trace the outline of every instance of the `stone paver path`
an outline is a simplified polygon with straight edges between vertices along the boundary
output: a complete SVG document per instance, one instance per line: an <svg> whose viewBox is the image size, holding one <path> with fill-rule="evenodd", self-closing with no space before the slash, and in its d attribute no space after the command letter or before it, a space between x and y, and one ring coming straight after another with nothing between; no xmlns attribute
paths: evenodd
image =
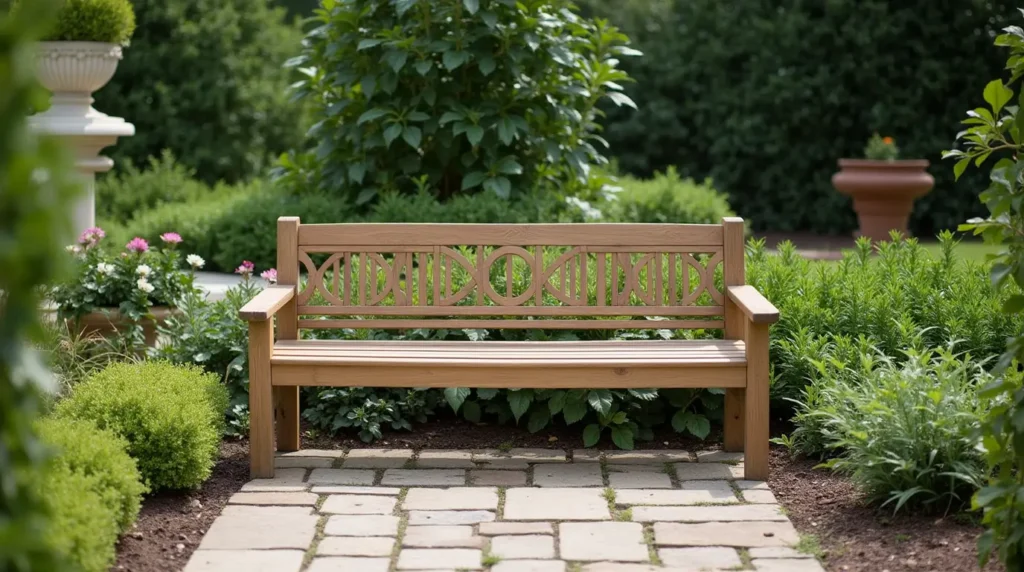
<svg viewBox="0 0 1024 572"><path fill-rule="evenodd" d="M821 572L824 568L813 558L794 549L800 538L765 482L742 481L742 456L734 453L669 451L614 452L513 449L509 451L413 451L405 450L302 451L278 456L276 478L248 482L215 521L187 565L186 572L272 571L277 572L377 572L489 570L493 572L689 572L735 570Z"/></svg>

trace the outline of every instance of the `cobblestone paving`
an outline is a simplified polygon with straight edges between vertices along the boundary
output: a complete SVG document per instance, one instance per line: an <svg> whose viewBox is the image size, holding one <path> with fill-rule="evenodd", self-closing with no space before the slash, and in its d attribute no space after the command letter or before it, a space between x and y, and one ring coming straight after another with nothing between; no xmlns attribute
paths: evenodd
<svg viewBox="0 0 1024 572"><path fill-rule="evenodd" d="M405 450L302 451L278 456L276 478L250 481L237 493L211 527L188 564L185 572L364 572L489 570L493 572L688 572L734 570L822 572L817 560L794 549L800 538L765 483L742 480L742 456L734 453L669 451L615 452L514 449L507 451L413 451Z"/></svg>

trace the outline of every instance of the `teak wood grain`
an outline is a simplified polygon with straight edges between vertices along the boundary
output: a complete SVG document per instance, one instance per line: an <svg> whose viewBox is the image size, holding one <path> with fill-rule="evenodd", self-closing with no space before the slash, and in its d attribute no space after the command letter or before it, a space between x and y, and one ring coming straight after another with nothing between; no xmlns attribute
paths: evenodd
<svg viewBox="0 0 1024 572"><path fill-rule="evenodd" d="M298 386L549 388L725 388L725 448L746 451L745 477L763 480L768 472L768 325L778 319L778 311L745 281L743 219L727 218L719 225L640 224L530 224L526 225L380 224L302 225L297 217L282 217L278 224L278 284L255 297L239 313L250 322L250 386L252 473L255 478L273 476L274 426L278 450L298 450ZM724 339L622 340L559 342L444 342L397 340L302 340L301 329L410 329L422 328L489 329L722 329Z"/></svg>

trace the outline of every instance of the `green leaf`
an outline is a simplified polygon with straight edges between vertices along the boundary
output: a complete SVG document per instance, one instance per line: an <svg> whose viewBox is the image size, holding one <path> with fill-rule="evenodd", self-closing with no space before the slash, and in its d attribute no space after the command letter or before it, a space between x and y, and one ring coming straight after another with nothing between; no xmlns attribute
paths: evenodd
<svg viewBox="0 0 1024 572"><path fill-rule="evenodd" d="M379 39L364 39L359 42L357 46L357 51L361 51L380 45L385 40Z"/></svg>
<svg viewBox="0 0 1024 572"><path fill-rule="evenodd" d="M477 395L480 399L489 400L493 398L499 394L499 390L495 389L490 389L487 388L483 389L476 389Z"/></svg>
<svg viewBox="0 0 1024 572"><path fill-rule="evenodd" d="M513 121L507 117L503 117L497 121L497 130L499 139L506 145L510 145L512 142L516 134L516 129Z"/></svg>
<svg viewBox="0 0 1024 572"><path fill-rule="evenodd" d="M464 64L469 59L469 53L461 50L449 50L444 53L442 57L442 61L446 69L450 71L455 69Z"/></svg>
<svg viewBox="0 0 1024 572"><path fill-rule="evenodd" d="M700 439L706 438L710 432L710 422L704 415L694 414L687 419L687 428L689 432Z"/></svg>
<svg viewBox="0 0 1024 572"><path fill-rule="evenodd" d="M447 401L452 408L453 412L457 412L463 403L470 394L470 388L450 388L452 387L444 389L444 395Z"/></svg>
<svg viewBox="0 0 1024 572"><path fill-rule="evenodd" d="M397 123L393 123L386 128L383 133L384 140L386 145L390 147L391 143L398 137L402 134L403 128L401 124Z"/></svg>
<svg viewBox="0 0 1024 572"><path fill-rule="evenodd" d="M597 444L600 438L601 429L598 424L590 424L583 430L583 442L585 447L592 447Z"/></svg>
<svg viewBox="0 0 1024 572"><path fill-rule="evenodd" d="M583 419L587 411L586 403L581 399L574 399L570 396L567 397L562 410L563 417L567 425L570 425Z"/></svg>
<svg viewBox="0 0 1024 572"><path fill-rule="evenodd" d="M567 392L562 390L557 390L548 401L549 410L551 415L556 415L563 410L566 400Z"/></svg>
<svg viewBox="0 0 1024 572"><path fill-rule="evenodd" d="M471 14L475 14L479 9L479 0L463 0L463 4L467 11Z"/></svg>
<svg viewBox="0 0 1024 572"><path fill-rule="evenodd" d="M407 125L402 132L402 137L407 144L414 149L419 149L422 138L422 132L420 128L416 126Z"/></svg>
<svg viewBox="0 0 1024 572"><path fill-rule="evenodd" d="M611 429L611 436L614 444L621 449L628 450L632 450L634 447L634 436L632 430L627 426L613 426Z"/></svg>
<svg viewBox="0 0 1024 572"><path fill-rule="evenodd" d="M406 118L409 121L421 122L426 121L430 119L429 115L423 112L417 111L410 112Z"/></svg>
<svg viewBox="0 0 1024 572"><path fill-rule="evenodd" d="M503 199L507 199L510 197L511 189L511 183L506 177L497 177L488 179L484 182L483 186L486 191L492 192Z"/></svg>
<svg viewBox="0 0 1024 572"><path fill-rule="evenodd" d="M637 110L637 106L633 100L629 97L623 93L614 91L607 93L607 97L612 100L612 102L616 104L616 106L626 106Z"/></svg>
<svg viewBox="0 0 1024 572"><path fill-rule="evenodd" d="M522 174L524 168L512 157L504 157L495 165L495 169L498 173L517 175Z"/></svg>
<svg viewBox="0 0 1024 572"><path fill-rule="evenodd" d="M983 95L985 101L989 104L992 109L994 116L998 115L999 111L1013 98L1013 91L1004 85L1001 80L997 79L987 84L984 90Z"/></svg>
<svg viewBox="0 0 1024 572"><path fill-rule="evenodd" d="M377 190L373 188L366 188L361 190L356 200L356 205L361 205L365 204L374 198L377 194Z"/></svg>
<svg viewBox="0 0 1024 572"><path fill-rule="evenodd" d="M671 420L672 429L679 433L686 431L688 419L694 414L686 410L678 410Z"/></svg>
<svg viewBox="0 0 1024 572"><path fill-rule="evenodd" d="M587 400L589 404L594 410L603 415L606 415L610 410L614 399L612 393L606 389L599 389L595 390L592 390L588 393Z"/></svg>
<svg viewBox="0 0 1024 572"><path fill-rule="evenodd" d="M508 403L517 422L523 414L525 414L533 400L533 395L531 390L520 390L516 391L510 391L508 394Z"/></svg>
<svg viewBox="0 0 1024 572"><path fill-rule="evenodd" d="M487 76L491 74L496 68L496 63L493 57L489 55L485 55L478 59L478 67L483 75Z"/></svg>
<svg viewBox="0 0 1024 572"><path fill-rule="evenodd" d="M473 188L481 184L487 177L487 173L480 171L475 171L467 174L463 179L461 187L463 191Z"/></svg>
<svg viewBox="0 0 1024 572"><path fill-rule="evenodd" d="M445 125L450 122L462 120L464 118L464 114L454 111L446 111L441 117L439 121L439 125Z"/></svg>
<svg viewBox="0 0 1024 572"><path fill-rule="evenodd" d="M362 182L365 176L366 170L366 165L362 162L352 162L348 168L348 176L351 181L358 184Z"/></svg>
<svg viewBox="0 0 1024 572"><path fill-rule="evenodd" d="M419 60L414 65L414 69L422 76L427 74L433 66L433 62L430 60Z"/></svg>
<svg viewBox="0 0 1024 572"><path fill-rule="evenodd" d="M384 60L391 68L396 73L402 69L407 61L408 53L403 51L393 50L388 52L384 57Z"/></svg>
<svg viewBox="0 0 1024 572"><path fill-rule="evenodd" d="M474 125L469 127L466 131L466 135L468 140L474 147L478 145L481 141L484 135L484 129L478 125Z"/></svg>
<svg viewBox="0 0 1024 572"><path fill-rule="evenodd" d="M527 428L530 433L535 433L547 426L550 420L550 413L547 407L536 407L531 413L528 421Z"/></svg>
<svg viewBox="0 0 1024 572"><path fill-rule="evenodd" d="M466 401L462 406L462 410L464 418L474 423L479 423L481 420L482 413L480 405L475 401Z"/></svg>
<svg viewBox="0 0 1024 572"><path fill-rule="evenodd" d="M955 180L959 179L971 162L969 157L960 160L955 163L954 168L954 172Z"/></svg>
<svg viewBox="0 0 1024 572"><path fill-rule="evenodd" d="M482 11L479 16L488 28L493 29L497 26L498 20L497 14L493 12L489 11Z"/></svg>
<svg viewBox="0 0 1024 572"><path fill-rule="evenodd" d="M377 119L384 116L388 113L386 110L379 108L374 108L365 112L359 117L357 121L357 125L362 125L367 122Z"/></svg>

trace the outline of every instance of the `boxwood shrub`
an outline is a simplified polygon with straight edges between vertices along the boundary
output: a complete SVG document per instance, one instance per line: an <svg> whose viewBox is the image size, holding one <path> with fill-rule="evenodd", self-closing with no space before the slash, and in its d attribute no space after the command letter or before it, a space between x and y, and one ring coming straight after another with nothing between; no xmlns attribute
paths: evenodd
<svg viewBox="0 0 1024 572"><path fill-rule="evenodd" d="M207 479L218 456L220 437L228 404L227 392L216 375L205 373L195 366L178 366L161 360L135 363L117 363L92 376L77 387L69 398L58 404L55 411L59 417L91 420L101 428L108 429L128 441L128 452L137 462L144 481L152 490L196 488Z"/></svg>
<svg viewBox="0 0 1024 572"><path fill-rule="evenodd" d="M73 41L127 44L136 27L135 14L130 0L64 0L61 7L58 11L56 23L51 30L42 40L46 41ZM26 2L34 0L20 0Z"/></svg>
<svg viewBox="0 0 1024 572"><path fill-rule="evenodd" d="M71 472L83 475L91 479L93 485L90 490L98 495L115 516L119 532L123 533L133 525L139 513L142 496L148 489L143 485L136 461L127 453L128 442L109 431L98 429L92 421L71 419L46 418L38 423L37 429L42 440L54 450L55 457L53 463L68 468Z"/></svg>
<svg viewBox="0 0 1024 572"><path fill-rule="evenodd" d="M74 471L66 465L58 465L44 472L37 486L50 512L50 523L45 538L46 544L65 561L70 562L83 572L107 572L114 561L119 529L115 509L108 505L102 497L92 491L97 486L96 479L80 472Z"/></svg>

